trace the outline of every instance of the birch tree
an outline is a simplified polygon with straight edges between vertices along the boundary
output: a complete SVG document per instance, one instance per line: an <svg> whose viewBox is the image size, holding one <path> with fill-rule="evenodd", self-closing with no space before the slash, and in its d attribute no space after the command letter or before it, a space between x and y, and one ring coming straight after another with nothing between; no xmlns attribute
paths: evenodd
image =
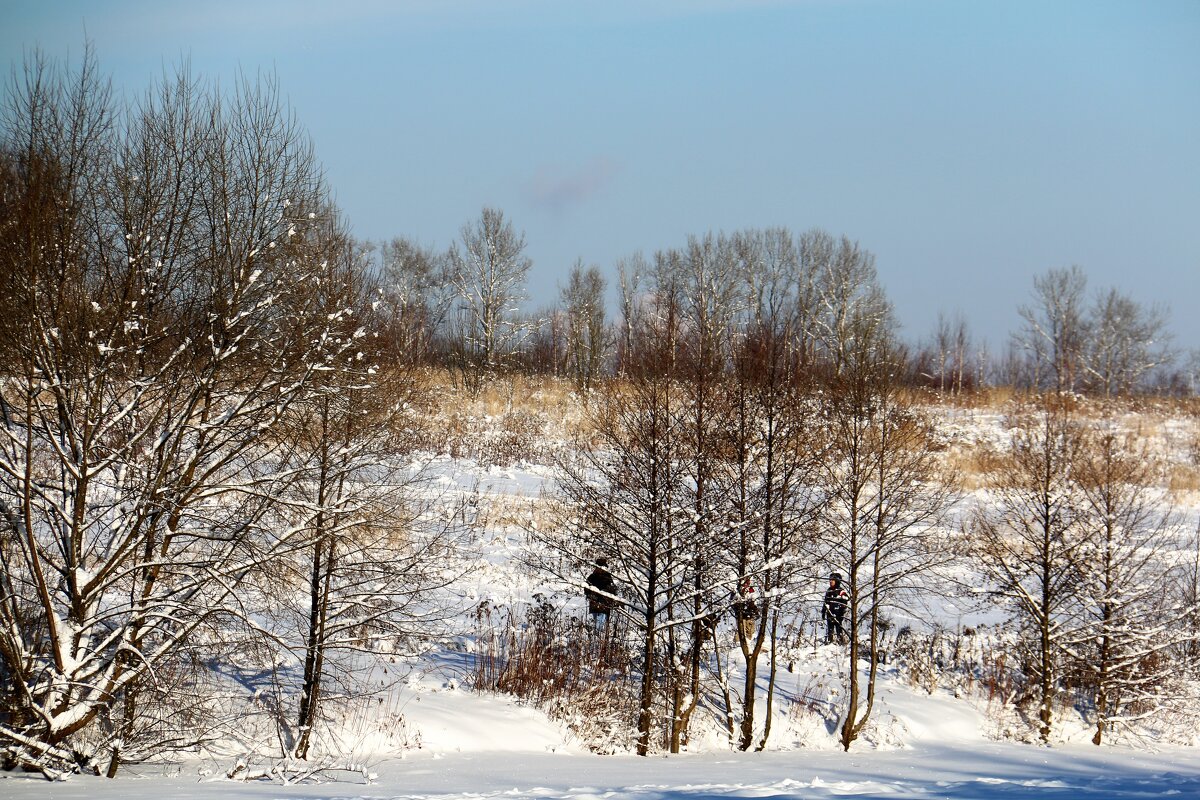
<svg viewBox="0 0 1200 800"><path fill-rule="evenodd" d="M1172 357L1166 325L1166 311L1160 308L1146 308L1114 287L1097 296L1088 316L1088 329L1082 366L1087 382L1106 397L1133 392L1151 371L1170 362Z"/></svg>
<svg viewBox="0 0 1200 800"><path fill-rule="evenodd" d="M1028 365L1032 372L1031 381L1034 387L1044 386L1048 374L1051 386L1057 393L1074 392L1079 377L1086 336L1086 313L1084 302L1087 280L1083 271L1077 264L1067 268L1056 268L1034 278L1033 300L1031 304L1020 306L1018 310L1025 326L1017 336L1017 341L1027 357Z"/></svg>
<svg viewBox="0 0 1200 800"><path fill-rule="evenodd" d="M855 349L862 346L856 339L862 332L889 326L891 322L891 307L878 283L874 255L846 237L836 239L824 231L815 230L804 234L801 245L803 274L811 274L814 310L808 315L813 332L813 338L835 374L840 375L848 364Z"/></svg>
<svg viewBox="0 0 1200 800"><path fill-rule="evenodd" d="M960 313L951 318L939 312L933 339L933 353L936 365L933 377L937 382L938 390L942 392L950 391L954 394L961 394L967 381L970 344L970 336L965 318Z"/></svg>
<svg viewBox="0 0 1200 800"><path fill-rule="evenodd" d="M617 336L617 365L619 374L626 374L628 362L635 358L635 327L639 314L640 292L642 282L650 272L649 266L641 252L618 260L617 267L620 314L620 327Z"/></svg>
<svg viewBox="0 0 1200 800"><path fill-rule="evenodd" d="M386 299L390 316L388 327L393 359L408 364L419 363L430 354L436 336L443 327L452 299L446 254L422 246L407 238L397 237L379 246L381 266L381 294Z"/></svg>
<svg viewBox="0 0 1200 800"><path fill-rule="evenodd" d="M570 273L567 286L562 290L562 302L566 315L566 327L565 344L568 375L572 378L577 390L585 393L591 390L600 377L608 350L609 338L605 320L604 299L605 283L598 267L594 265L584 268L582 263L576 263Z"/></svg>
<svg viewBox="0 0 1200 800"><path fill-rule="evenodd" d="M448 255L450 282L455 294L455 359L470 388L477 390L486 376L494 374L513 353L530 330L530 326L519 318L518 310L525 297L525 285L532 262L524 253L525 236L517 232L499 209L484 207L477 221L462 226L459 241L451 247Z"/></svg>

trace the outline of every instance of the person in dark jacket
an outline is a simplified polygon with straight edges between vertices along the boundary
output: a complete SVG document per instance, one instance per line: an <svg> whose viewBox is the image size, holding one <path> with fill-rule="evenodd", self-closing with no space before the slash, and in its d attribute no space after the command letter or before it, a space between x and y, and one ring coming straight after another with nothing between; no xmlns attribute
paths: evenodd
<svg viewBox="0 0 1200 800"><path fill-rule="evenodd" d="M835 638L840 645L845 642L845 632L843 626L843 621L849 600L849 596L843 585L840 573L834 572L830 574L829 586L825 594L822 609L822 618L826 624L826 631L825 644L831 644Z"/></svg>
<svg viewBox="0 0 1200 800"><path fill-rule="evenodd" d="M607 560L599 557L595 562L595 568L587 579L588 586L585 590L585 598L596 629L601 629L607 625L611 612L616 605L617 601L614 596L617 588L613 577L607 569Z"/></svg>

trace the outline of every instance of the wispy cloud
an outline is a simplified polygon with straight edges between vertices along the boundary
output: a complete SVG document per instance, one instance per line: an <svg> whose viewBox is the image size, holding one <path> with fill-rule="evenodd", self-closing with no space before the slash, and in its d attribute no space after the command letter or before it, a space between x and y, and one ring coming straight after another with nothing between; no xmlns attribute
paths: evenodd
<svg viewBox="0 0 1200 800"><path fill-rule="evenodd" d="M558 213L568 211L603 190L619 171L619 165L607 157L600 156L574 167L544 166L537 171L528 184L526 191L527 200L535 207Z"/></svg>

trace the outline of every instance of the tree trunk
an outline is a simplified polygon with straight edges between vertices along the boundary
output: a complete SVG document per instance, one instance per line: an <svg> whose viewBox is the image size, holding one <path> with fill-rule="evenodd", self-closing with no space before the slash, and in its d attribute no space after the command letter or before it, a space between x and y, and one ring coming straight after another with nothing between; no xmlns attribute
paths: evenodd
<svg viewBox="0 0 1200 800"><path fill-rule="evenodd" d="M759 648L752 646L743 650L746 655L746 667L743 691L743 712L740 728L739 749L746 752L753 744L755 706L756 696L756 677ZM761 633L757 634L761 637Z"/></svg>
<svg viewBox="0 0 1200 800"><path fill-rule="evenodd" d="M652 614L648 614L645 638L643 645L643 672L639 702L639 713L637 725L638 733L636 751L639 756L649 755L651 724L653 712L652 708L654 692L655 653L654 640L655 632Z"/></svg>
<svg viewBox="0 0 1200 800"><path fill-rule="evenodd" d="M755 750L760 752L764 750L772 728L773 698L776 686L777 674L777 639L778 612L773 612L771 616L771 631L770 635L771 647L769 662L769 677L765 703L763 736Z"/></svg>
<svg viewBox="0 0 1200 800"><path fill-rule="evenodd" d="M316 723L321 696L322 678L326 641L325 632L332 574L334 570L334 556L332 543L328 543L328 552L325 552L327 542L320 540L314 545L313 567L311 572L309 625L306 635L306 654L301 699L298 717L298 736L294 750L295 757L303 760L307 759L312 740L312 731Z"/></svg>
<svg viewBox="0 0 1200 800"><path fill-rule="evenodd" d="M858 614L856 569L852 567L849 574L849 592L850 596L849 609L850 614L849 639L849 667L847 709L841 732L840 742L844 751L848 751L852 742L857 738L857 709L860 689L857 667L859 645L858 640L859 619ZM852 566L857 556L856 548L852 545L850 556Z"/></svg>
<svg viewBox="0 0 1200 800"><path fill-rule="evenodd" d="M1043 558L1042 591L1042 611L1040 621L1040 662L1041 674L1039 678L1040 696L1039 719L1040 723L1039 734L1042 741L1048 743L1050 738L1052 721L1052 707L1054 690L1052 669L1051 642L1051 620L1050 616L1051 600L1051 576L1049 566L1049 558ZM1049 552L1049 534L1047 530L1046 548Z"/></svg>

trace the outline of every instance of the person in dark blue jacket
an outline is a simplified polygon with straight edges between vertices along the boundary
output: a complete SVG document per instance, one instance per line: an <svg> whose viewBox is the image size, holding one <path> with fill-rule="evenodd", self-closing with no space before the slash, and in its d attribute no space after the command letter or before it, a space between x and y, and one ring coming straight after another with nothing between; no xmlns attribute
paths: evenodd
<svg viewBox="0 0 1200 800"><path fill-rule="evenodd" d="M592 616L594 625L597 630L604 628L607 624L611 613L617 602L615 597L617 588L613 577L607 568L607 559L598 557L595 562L595 568L588 577L585 592L589 612Z"/></svg>

